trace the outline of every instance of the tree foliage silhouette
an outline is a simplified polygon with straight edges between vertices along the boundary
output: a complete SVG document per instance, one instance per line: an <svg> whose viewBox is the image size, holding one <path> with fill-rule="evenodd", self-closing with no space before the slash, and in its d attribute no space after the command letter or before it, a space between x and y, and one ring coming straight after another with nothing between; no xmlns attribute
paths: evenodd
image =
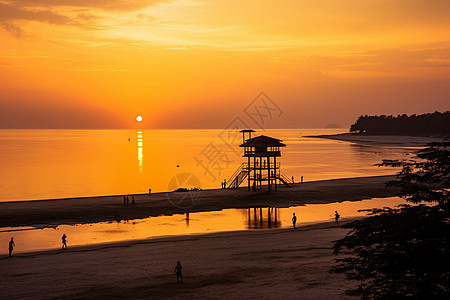
<svg viewBox="0 0 450 300"><path fill-rule="evenodd" d="M336 254L345 254L344 258L336 259L338 263L330 272L346 274L348 279L361 281L357 288L346 291L347 294L360 296L364 299L397 299L401 298L424 299L450 299L450 245L449 174L450 170L449 151L450 143L435 143L420 151L415 159L410 161L384 161L379 165L403 168L397 175L397 179L387 184L399 188L398 195L413 203L419 204L415 206L403 205L398 208L371 209L371 215L365 219L354 221L342 227L352 229L346 237L335 242L334 249Z"/></svg>

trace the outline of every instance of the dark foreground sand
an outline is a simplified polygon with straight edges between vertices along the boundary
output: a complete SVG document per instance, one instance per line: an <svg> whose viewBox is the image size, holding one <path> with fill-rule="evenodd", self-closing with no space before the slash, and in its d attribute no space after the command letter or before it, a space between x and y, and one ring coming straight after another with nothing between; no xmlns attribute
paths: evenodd
<svg viewBox="0 0 450 300"><path fill-rule="evenodd" d="M245 187L238 190L206 190L194 195L194 199L191 198L189 193L160 193L149 195L135 195L136 205L123 205L123 196L96 197L33 201L13 202L0 203L0 227L27 226L43 227L64 224L73 224L120 220L126 220L156 216L163 214L169 215L178 213L208 211L219 210L227 208L280 207L287 207L308 204L320 204L345 201L355 201L377 197L389 197L395 195L395 189L386 189L385 182L394 179L394 176L375 176L307 182L296 185L292 188L281 186L277 192L270 193L267 191L249 192ZM181 197L187 197L180 202Z"/></svg>
<svg viewBox="0 0 450 300"><path fill-rule="evenodd" d="M0 258L0 299L191 299L355 299L342 293L354 284L348 281L341 275L327 273L335 258L332 252L332 241L344 237L348 230L336 227L332 222L301 227L295 230L287 229L229 232L204 235L175 237L72 248L66 251L58 250L45 252L21 254L11 258ZM177 260L181 261L183 267L184 283L178 286L172 272Z"/></svg>

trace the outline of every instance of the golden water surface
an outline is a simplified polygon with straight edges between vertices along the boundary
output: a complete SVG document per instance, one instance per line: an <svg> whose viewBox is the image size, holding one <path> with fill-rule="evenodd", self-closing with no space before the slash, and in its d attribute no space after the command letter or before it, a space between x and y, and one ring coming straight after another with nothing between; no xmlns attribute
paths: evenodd
<svg viewBox="0 0 450 300"><path fill-rule="evenodd" d="M137 193L147 193L149 188L153 191L166 191L172 188L169 184L178 173L189 173L195 176L202 188L219 188L223 180L229 178L244 160L239 145L243 140L239 132L236 136L224 130L144 130L140 131L124 130L0 130L0 202L105 195L117 195ZM303 176L305 181L349 177L394 174L395 170L373 166L383 159L408 158L413 149L358 145L340 141L304 137L309 135L338 133L346 131L341 129L276 129L256 132L254 136L262 134L280 139L288 146L281 149L281 171L290 179L293 175L296 182Z"/></svg>

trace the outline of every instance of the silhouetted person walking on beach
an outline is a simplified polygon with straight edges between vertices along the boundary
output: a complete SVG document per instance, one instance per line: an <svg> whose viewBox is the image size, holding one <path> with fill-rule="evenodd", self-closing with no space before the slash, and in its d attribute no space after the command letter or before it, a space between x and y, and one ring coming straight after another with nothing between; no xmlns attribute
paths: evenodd
<svg viewBox="0 0 450 300"><path fill-rule="evenodd" d="M339 214L336 210L335 212L335 218L336 224L338 227L338 223L340 216Z"/></svg>
<svg viewBox="0 0 450 300"><path fill-rule="evenodd" d="M301 176L301 183L303 183L303 176Z"/></svg>
<svg viewBox="0 0 450 300"><path fill-rule="evenodd" d="M132 197L132 205L136 204L135 203L135 200L133 195Z"/></svg>
<svg viewBox="0 0 450 300"><path fill-rule="evenodd" d="M295 230L296 228L296 224L297 218L294 212L293 215L292 219L293 227Z"/></svg>
<svg viewBox="0 0 450 300"><path fill-rule="evenodd" d="M292 183L294 184L295 183L294 180L294 176L292 176Z"/></svg>
<svg viewBox="0 0 450 300"><path fill-rule="evenodd" d="M62 249L67 250L67 238L66 234L63 234L62 237L62 245L63 243L62 248Z"/></svg>
<svg viewBox="0 0 450 300"><path fill-rule="evenodd" d="M125 206L126 202L126 197L124 194L123 199L123 203Z"/></svg>
<svg viewBox="0 0 450 300"><path fill-rule="evenodd" d="M14 239L12 236L11 239L9 243L9 257L11 257L12 253L13 250L15 246Z"/></svg>
<svg viewBox="0 0 450 300"><path fill-rule="evenodd" d="M178 262L177 260L177 264L174 269L174 274L176 274L177 278L177 283L183 282L182 277L182 267L179 260Z"/></svg>

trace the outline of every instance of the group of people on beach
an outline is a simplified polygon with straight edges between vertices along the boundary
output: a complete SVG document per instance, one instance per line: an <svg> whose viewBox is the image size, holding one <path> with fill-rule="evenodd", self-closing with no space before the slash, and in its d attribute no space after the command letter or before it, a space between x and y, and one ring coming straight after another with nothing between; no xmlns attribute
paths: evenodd
<svg viewBox="0 0 450 300"><path fill-rule="evenodd" d="M293 228L296 229L297 216L296 216L294 212L293 215L292 220ZM335 212L335 221L337 226L339 226L339 220L340 216L338 212L336 210Z"/></svg>
<svg viewBox="0 0 450 300"><path fill-rule="evenodd" d="M11 257L15 246L14 237L11 237L10 241L9 242L9 257ZM67 238L66 234L63 234L61 238L62 240L62 248L63 250L67 250Z"/></svg>
<svg viewBox="0 0 450 300"><path fill-rule="evenodd" d="M293 185L295 183L294 178L294 176L292 176L291 178ZM300 183L303 183L303 176L301 176Z"/></svg>
<svg viewBox="0 0 450 300"><path fill-rule="evenodd" d="M123 198L123 203L124 205L128 205L129 203L129 195L124 195ZM131 202L133 206L135 204L135 200L133 195L131 198Z"/></svg>

